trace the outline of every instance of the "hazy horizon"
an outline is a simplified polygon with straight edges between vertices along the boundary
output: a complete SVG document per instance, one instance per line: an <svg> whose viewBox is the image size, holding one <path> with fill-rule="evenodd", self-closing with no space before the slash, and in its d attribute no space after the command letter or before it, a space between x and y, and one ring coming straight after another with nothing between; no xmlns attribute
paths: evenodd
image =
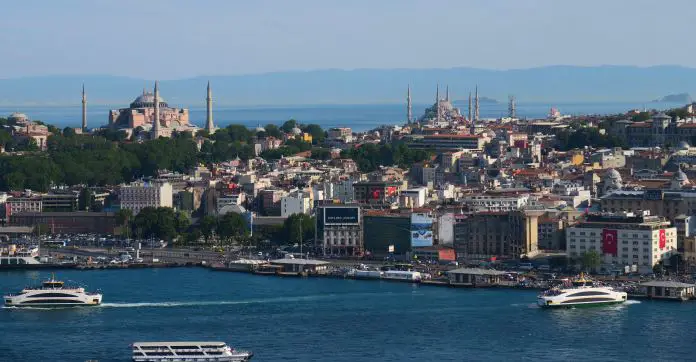
<svg viewBox="0 0 696 362"><path fill-rule="evenodd" d="M684 0L661 2L634 0L563 2L552 0L509 1L401 0L368 1L306 0L295 2L264 0L250 2L208 1L204 3L181 0L62 1L28 0L8 3L3 8L3 20L0 24L0 47L8 51L0 60L0 79L11 79L31 76L99 74L149 79L186 79L208 75L251 75L293 71L344 69L444 69L460 67L497 70L534 68L562 64L573 66L594 66L606 64L649 66L672 64L696 68L696 51L681 47L677 58L672 44L690 44L692 15L696 9L696 3ZM670 26L658 26L659 19L664 19Z"/></svg>

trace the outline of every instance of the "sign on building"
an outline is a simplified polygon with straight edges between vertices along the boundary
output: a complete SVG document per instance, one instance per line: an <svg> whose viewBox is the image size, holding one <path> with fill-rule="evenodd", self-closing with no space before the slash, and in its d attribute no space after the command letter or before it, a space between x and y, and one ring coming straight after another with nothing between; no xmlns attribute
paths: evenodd
<svg viewBox="0 0 696 362"><path fill-rule="evenodd" d="M412 213L411 218L411 246L416 247L433 246L433 220L429 213Z"/></svg>
<svg viewBox="0 0 696 362"><path fill-rule="evenodd" d="M324 225L341 224L350 224L355 225L359 224L360 208L356 206L357 207L324 207Z"/></svg>

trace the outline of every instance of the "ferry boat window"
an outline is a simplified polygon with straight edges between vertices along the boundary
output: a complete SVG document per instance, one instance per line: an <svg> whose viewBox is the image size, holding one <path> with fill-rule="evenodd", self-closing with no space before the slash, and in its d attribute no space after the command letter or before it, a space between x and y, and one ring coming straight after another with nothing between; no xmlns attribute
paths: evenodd
<svg viewBox="0 0 696 362"><path fill-rule="evenodd" d="M594 296L605 295L609 294L604 292L590 291L586 291L584 292L580 292L568 295L568 297L587 296Z"/></svg>
<svg viewBox="0 0 696 362"><path fill-rule="evenodd" d="M74 297L74 295L63 293L43 293L39 294L36 294L31 296L32 298L45 297Z"/></svg>

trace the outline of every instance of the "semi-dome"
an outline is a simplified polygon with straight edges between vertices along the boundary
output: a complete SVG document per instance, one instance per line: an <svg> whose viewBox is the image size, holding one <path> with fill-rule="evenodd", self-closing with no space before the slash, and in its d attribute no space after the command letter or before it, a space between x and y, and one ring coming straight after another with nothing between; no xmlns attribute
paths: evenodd
<svg viewBox="0 0 696 362"><path fill-rule="evenodd" d="M263 128L260 124L255 128L255 132L265 132L265 128Z"/></svg>
<svg viewBox="0 0 696 362"><path fill-rule="evenodd" d="M154 108L155 105L154 100L154 94L150 92L145 92L136 98L130 105L131 108ZM161 107L168 107L168 105L164 99L160 96L158 96L158 100Z"/></svg>
<svg viewBox="0 0 696 362"><path fill-rule="evenodd" d="M678 143L677 149L682 150L688 150L690 149L690 145L686 141L682 141Z"/></svg>
<svg viewBox="0 0 696 362"><path fill-rule="evenodd" d="M295 126L292 130L292 133L295 135L300 135L302 134L302 130L300 128L296 127Z"/></svg>

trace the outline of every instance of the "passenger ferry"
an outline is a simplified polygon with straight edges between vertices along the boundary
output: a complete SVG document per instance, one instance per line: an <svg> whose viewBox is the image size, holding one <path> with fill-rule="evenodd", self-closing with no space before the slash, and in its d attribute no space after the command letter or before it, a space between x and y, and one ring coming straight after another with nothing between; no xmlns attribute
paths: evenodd
<svg viewBox="0 0 696 362"><path fill-rule="evenodd" d="M594 286L593 282L587 279L581 274L580 278L572 282L571 285L552 288L542 293L538 297L538 306L545 308L561 308L615 304L622 303L627 300L627 292L617 291L610 287Z"/></svg>
<svg viewBox="0 0 696 362"><path fill-rule="evenodd" d="M52 275L51 279L44 281L40 287L32 287L23 289L21 292L4 296L5 306L20 307L25 307L48 306L52 307L59 306L93 306L101 304L102 300L102 294L86 292L84 288L78 287L68 287L64 286L64 282L56 280Z"/></svg>
<svg viewBox="0 0 696 362"><path fill-rule="evenodd" d="M236 350L223 342L137 342L132 345L132 361L137 362L185 362L189 361L212 362L237 362L248 361L252 358L253 353L249 351Z"/></svg>
<svg viewBox="0 0 696 362"><path fill-rule="evenodd" d="M389 270L388 271L384 271L382 275L382 279L389 280L394 280L418 283L421 281L422 277L421 273L416 271Z"/></svg>
<svg viewBox="0 0 696 362"><path fill-rule="evenodd" d="M10 247L0 249L0 268L6 268L36 265L42 264L39 260L39 250L37 246L23 247L17 249L15 245L8 246Z"/></svg>

